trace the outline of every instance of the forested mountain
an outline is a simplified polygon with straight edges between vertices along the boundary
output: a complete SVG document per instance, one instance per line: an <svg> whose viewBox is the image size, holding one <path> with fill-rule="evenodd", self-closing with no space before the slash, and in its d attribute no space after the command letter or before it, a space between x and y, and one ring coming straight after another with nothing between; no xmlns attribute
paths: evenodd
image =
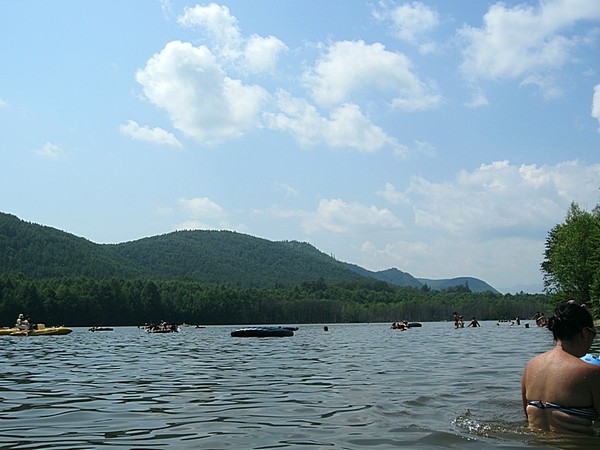
<svg viewBox="0 0 600 450"><path fill-rule="evenodd" d="M368 277L373 278L403 287L428 288L435 290L442 290L455 287L464 287L473 292L489 292L498 293L498 291L485 282L479 279L471 277L459 277L451 279L441 279L437 280L421 278L415 278L410 274L394 268L376 272L369 271L359 266L351 264L346 265L359 274Z"/></svg>
<svg viewBox="0 0 600 450"><path fill-rule="evenodd" d="M471 277L456 277L458 278L436 280L432 279L419 278L418 281L434 290L443 290L452 287L461 286L468 287L473 292L480 292L491 291L498 294L498 291L488 284L479 279Z"/></svg>
<svg viewBox="0 0 600 450"><path fill-rule="evenodd" d="M423 287L424 284L408 273L403 272L395 268L385 270L376 272L368 270L353 264L347 263L347 265L350 269L363 276L373 278L400 286L407 286L419 288Z"/></svg>
<svg viewBox="0 0 600 450"><path fill-rule="evenodd" d="M485 320L493 318L529 317L536 311L545 311L547 297L543 295L501 295L488 285L474 278L461 278L453 280L418 280L411 275L396 269L372 272L354 265L340 262L306 243L291 241L275 242L229 231L180 231L119 244L98 244L56 229L23 221L12 215L0 213L0 326L10 326L19 313L25 313L46 323L84 326L108 324L131 325L161 321L214 324L304 323L395 321L406 319L421 321L451 319L453 310Z"/></svg>
<svg viewBox="0 0 600 450"><path fill-rule="evenodd" d="M160 279L176 278L207 282L215 282L250 287L288 286L321 278L338 282L359 280L361 276L348 269L344 264L324 254L309 244L296 242L275 242L229 231L180 231L119 244L97 244L80 237L49 227L26 222L13 215L0 213L0 273L19 273L32 278L42 278L68 276L83 276L95 279L142 277Z"/></svg>
<svg viewBox="0 0 600 450"><path fill-rule="evenodd" d="M95 279L123 278L184 279L203 282L230 284L242 287L260 287L291 286L320 279L341 282L355 281L365 278L372 278L400 286L422 288L425 284L435 290L466 285L474 292L496 291L483 281L473 278L459 278L452 280L419 280L407 273L396 269L373 272L352 264L339 262L307 243L292 241L275 242L231 231L179 231L119 244L97 244L83 238L49 227L23 221L13 215L0 213L0 273L19 274L32 278L66 277L83 276Z"/></svg>
<svg viewBox="0 0 600 450"><path fill-rule="evenodd" d="M351 271L343 264L323 254L310 245L296 242L274 242L231 231L180 231L110 246L112 250L122 258L146 270L150 276L165 278L182 278L252 287L287 286L322 278L334 281L348 281L357 280L361 277Z"/></svg>
<svg viewBox="0 0 600 450"><path fill-rule="evenodd" d="M0 273L19 273L32 278L44 278L66 276L86 276L94 278L123 277L134 277L142 274L143 270L122 259L119 255L101 245L93 243L83 238L49 227L23 221L13 215L0 213Z"/></svg>

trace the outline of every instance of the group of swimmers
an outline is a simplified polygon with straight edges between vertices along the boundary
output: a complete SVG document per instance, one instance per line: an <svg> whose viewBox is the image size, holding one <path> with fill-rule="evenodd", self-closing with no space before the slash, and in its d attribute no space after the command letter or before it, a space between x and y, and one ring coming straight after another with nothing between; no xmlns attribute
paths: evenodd
<svg viewBox="0 0 600 450"><path fill-rule="evenodd" d="M408 321L402 321L400 322L393 322L391 326L392 329L395 329L400 331L404 331L410 329Z"/></svg>
<svg viewBox="0 0 600 450"><path fill-rule="evenodd" d="M455 328L463 328L465 327L463 317L464 316L460 315L455 311L453 314ZM480 325L475 316L473 316L470 322L467 326L468 327L480 327Z"/></svg>
<svg viewBox="0 0 600 450"><path fill-rule="evenodd" d="M527 364L523 372L521 385L523 409L530 429L567 434L583 434L594 435L593 421L600 419L600 365L587 362L582 359L589 351L598 332L591 314L584 305L579 305L573 300L558 305L552 317L546 318L543 313L537 312L532 318L538 327L547 327L552 333L556 344L554 348L531 359ZM463 317L454 312L455 328L464 327ZM477 322L474 317L469 326L478 326ZM521 325L518 317L511 325Z"/></svg>
<svg viewBox="0 0 600 450"><path fill-rule="evenodd" d="M145 331L149 333L160 333L175 332L179 332L179 328L178 325L161 321L160 323L156 324L153 323L145 326Z"/></svg>
<svg viewBox="0 0 600 450"><path fill-rule="evenodd" d="M538 326L546 326L552 333L556 344L554 348L531 359L525 367L521 380L522 404L529 427L534 430L573 434L594 434L593 421L600 419L600 365L591 364L580 359L588 353L598 332L594 325L593 317L584 305L579 305L572 300L559 305L555 310L554 315L548 319L538 312L533 318ZM164 322L145 327L148 332L171 332L178 331L178 326ZM25 314L19 314L15 326L22 330L30 330L34 326ZM393 323L391 329L406 330L410 327L407 321ZM455 311L454 318L456 328L464 327L463 318ZM474 316L468 326L476 327L480 326Z"/></svg>

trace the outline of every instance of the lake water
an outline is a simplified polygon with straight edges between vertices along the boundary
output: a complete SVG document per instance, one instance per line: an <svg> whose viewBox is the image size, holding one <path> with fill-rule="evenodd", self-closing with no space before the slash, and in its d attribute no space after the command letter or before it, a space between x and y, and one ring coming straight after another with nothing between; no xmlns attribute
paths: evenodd
<svg viewBox="0 0 600 450"><path fill-rule="evenodd" d="M0 337L0 449L90 449L114 447L128 449L413 449L558 448L586 449L600 446L600 438L580 438L542 435L527 431L520 403L520 377L527 359L554 346L548 330L485 321L480 328L454 329L453 322L431 323L403 332L390 329L389 324L330 324L326 333L321 325L302 325L292 338L231 338L232 326L185 328L180 333L148 334L137 328L116 328L111 332L93 332L77 327L70 335L39 337Z"/></svg>

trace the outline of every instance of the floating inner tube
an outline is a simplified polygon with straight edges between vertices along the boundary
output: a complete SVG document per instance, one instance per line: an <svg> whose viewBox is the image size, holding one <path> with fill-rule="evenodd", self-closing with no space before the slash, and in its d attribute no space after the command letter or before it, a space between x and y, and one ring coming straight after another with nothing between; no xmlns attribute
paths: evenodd
<svg viewBox="0 0 600 450"><path fill-rule="evenodd" d="M294 336L294 330L298 329L294 327L246 327L231 332L231 337L277 337Z"/></svg>
<svg viewBox="0 0 600 450"><path fill-rule="evenodd" d="M409 328L420 327L422 327L422 324L417 322L412 322L408 324Z"/></svg>
<svg viewBox="0 0 600 450"><path fill-rule="evenodd" d="M580 358L584 361L588 363L598 365L600 366L600 357L596 355L590 354L589 353Z"/></svg>

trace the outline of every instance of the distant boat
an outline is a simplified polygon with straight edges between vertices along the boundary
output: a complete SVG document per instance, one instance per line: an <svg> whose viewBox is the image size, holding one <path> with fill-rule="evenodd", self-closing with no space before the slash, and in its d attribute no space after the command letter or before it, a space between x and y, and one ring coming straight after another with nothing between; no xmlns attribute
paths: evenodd
<svg viewBox="0 0 600 450"><path fill-rule="evenodd" d="M232 337L280 337L293 336L295 331L299 329L296 327L290 327L260 326L258 327L247 327L232 331L231 334Z"/></svg>
<svg viewBox="0 0 600 450"><path fill-rule="evenodd" d="M167 326L160 326L148 327L144 330L148 333L172 333L181 331L181 328L175 325L169 325Z"/></svg>
<svg viewBox="0 0 600 450"><path fill-rule="evenodd" d="M103 331L113 331L113 328L107 327L92 327L88 330L92 332Z"/></svg>

